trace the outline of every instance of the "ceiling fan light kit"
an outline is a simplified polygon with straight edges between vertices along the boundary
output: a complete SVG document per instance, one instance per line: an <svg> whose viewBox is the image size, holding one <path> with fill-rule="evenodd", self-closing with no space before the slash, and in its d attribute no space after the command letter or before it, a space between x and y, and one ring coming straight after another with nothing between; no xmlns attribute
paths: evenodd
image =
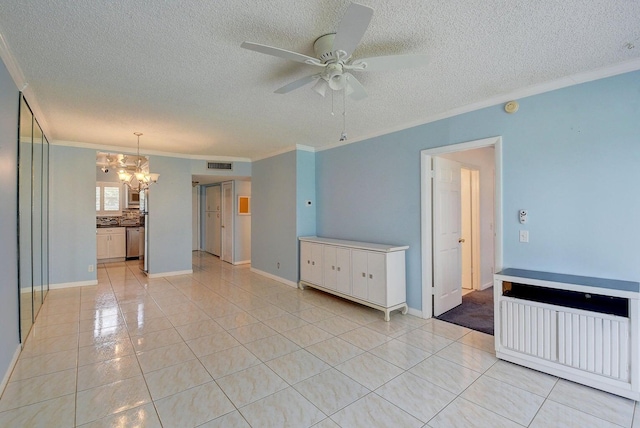
<svg viewBox="0 0 640 428"><path fill-rule="evenodd" d="M279 48L246 41L242 43L241 47L261 53L303 63L312 66L324 68L321 72L294 81L276 90L275 93L284 94L316 81L313 87L314 91L322 96L326 95L327 87L333 91L345 91L347 96L355 100L361 100L368 96L362 85L350 71L358 72L371 71L387 71L417 67L426 65L428 61L427 55L401 55L374 57L354 60L351 56L363 37L373 16L373 9L356 3L351 3L341 21L336 32L322 35L315 40L313 47L316 58Z"/></svg>

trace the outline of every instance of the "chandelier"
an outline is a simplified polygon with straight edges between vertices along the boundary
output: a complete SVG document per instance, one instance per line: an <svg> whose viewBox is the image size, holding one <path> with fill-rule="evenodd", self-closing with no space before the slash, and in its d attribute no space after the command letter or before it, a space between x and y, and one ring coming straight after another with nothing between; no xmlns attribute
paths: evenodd
<svg viewBox="0 0 640 428"><path fill-rule="evenodd" d="M145 172L142 168L142 161L140 155L140 145L139 140L142 133L138 132L133 132L137 137L137 157L135 170L132 174L124 169L122 169L117 173L121 182L129 187L129 189L140 191L148 188L150 184L157 183L160 174Z"/></svg>

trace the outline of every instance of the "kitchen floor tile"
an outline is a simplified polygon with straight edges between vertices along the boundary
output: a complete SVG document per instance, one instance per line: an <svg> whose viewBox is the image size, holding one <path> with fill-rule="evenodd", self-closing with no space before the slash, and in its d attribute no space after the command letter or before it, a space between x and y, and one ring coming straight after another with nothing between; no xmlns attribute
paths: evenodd
<svg viewBox="0 0 640 428"><path fill-rule="evenodd" d="M556 384L548 397L548 399L594 416L622 426L630 426L633 418L635 401L631 400L603 392L589 387L565 380L561 379Z"/></svg>
<svg viewBox="0 0 640 428"><path fill-rule="evenodd" d="M211 376L215 379L252 367L261 363L259 359L243 346L238 346L220 351L201 357L200 360Z"/></svg>
<svg viewBox="0 0 640 428"><path fill-rule="evenodd" d="M620 426L599 418L553 401L547 399L544 403L529 426L532 428L546 428L550 427L561 428L580 428L584 427L597 428L619 428Z"/></svg>
<svg viewBox="0 0 640 428"><path fill-rule="evenodd" d="M236 346L240 344L233 336L226 332L222 332L211 335L201 337L186 342L188 346L192 349L196 356L201 357L209 354Z"/></svg>
<svg viewBox="0 0 640 428"><path fill-rule="evenodd" d="M304 349L296 351L272 360L266 363L271 369L288 383L292 385L331 368L330 366Z"/></svg>
<svg viewBox="0 0 640 428"><path fill-rule="evenodd" d="M4 391L0 400L0 412L48 400L70 394L75 393L76 375L76 369L71 369L8 383Z"/></svg>
<svg viewBox="0 0 640 428"><path fill-rule="evenodd" d="M149 403L144 405L117 413L111 415L80 426L78 428L109 428L114 427L123 428L127 427L162 428L162 427L155 408L153 404Z"/></svg>
<svg viewBox="0 0 640 428"><path fill-rule="evenodd" d="M261 364L230 375L221 378L216 381L220 387L233 403L238 408L263 398L287 387L286 383L270 369L265 364Z"/></svg>
<svg viewBox="0 0 640 428"><path fill-rule="evenodd" d="M138 353L137 356L143 373L146 373L180 363L182 363L196 358L196 356L185 343L179 343L165 347L158 348L148 351Z"/></svg>
<svg viewBox="0 0 640 428"><path fill-rule="evenodd" d="M421 421L375 394L371 393L360 399L342 410L330 417L342 427L357 428L386 428L391 426L414 427L418 428L424 424Z"/></svg>
<svg viewBox="0 0 640 428"><path fill-rule="evenodd" d="M334 369L330 369L294 385L295 389L324 413L330 415L352 403L370 392L367 388L340 372Z"/></svg>
<svg viewBox="0 0 640 428"><path fill-rule="evenodd" d="M322 420L326 417L323 413L295 390L290 387L288 388L241 408L240 411L246 420L253 426L301 428L309 427Z"/></svg>
<svg viewBox="0 0 640 428"><path fill-rule="evenodd" d="M310 352L330 365L335 366L364 352L363 350L337 337L335 337L325 341L317 343L306 348Z"/></svg>
<svg viewBox="0 0 640 428"><path fill-rule="evenodd" d="M530 423L544 402L544 398L521 389L485 376L483 376L478 379L459 396L489 410L499 414L520 424L526 426Z"/></svg>
<svg viewBox="0 0 640 428"><path fill-rule="evenodd" d="M421 378L410 373L404 373L384 385L374 392L401 409L424 422L428 421L432 418L454 399L456 398L456 394L451 393Z"/></svg>
<svg viewBox="0 0 640 428"><path fill-rule="evenodd" d="M155 403L163 428L174 428L194 427L205 423L235 410L234 406L225 395L214 381L198 386L157 401Z"/></svg>
<svg viewBox="0 0 640 428"><path fill-rule="evenodd" d="M79 367L78 371L77 390L80 391L93 388L111 383L115 381L126 379L138 376L142 374L138 361L135 355L130 355L115 359L103 361Z"/></svg>
<svg viewBox="0 0 640 428"><path fill-rule="evenodd" d="M80 425L100 419L113 414L149 403L151 399L144 380L142 376L132 378L123 380L84 391L80 391L77 395L76 418L76 423Z"/></svg>
<svg viewBox="0 0 640 428"><path fill-rule="evenodd" d="M483 372L487 370L498 361L492 354L486 352L463 344L458 342L454 342L437 353L438 356L478 372Z"/></svg>
<svg viewBox="0 0 640 428"><path fill-rule="evenodd" d="M376 347L390 340L388 336L374 331L365 327L360 327L345 333L339 336L340 338L366 351Z"/></svg>
<svg viewBox="0 0 640 428"><path fill-rule="evenodd" d="M279 334L245 344L246 348L264 362L265 362L300 349L300 347L280 334Z"/></svg>
<svg viewBox="0 0 640 428"><path fill-rule="evenodd" d="M208 382L212 381L212 378L199 360L195 359L186 362L171 366L145 374L145 379L150 393L153 400L158 400Z"/></svg>
<svg viewBox="0 0 640 428"><path fill-rule="evenodd" d="M285 332L281 334L301 347L306 347L329 339L333 337L331 334L315 326L315 325L308 324Z"/></svg>
<svg viewBox="0 0 640 428"><path fill-rule="evenodd" d="M481 376L481 373L472 370L436 356L433 356L426 359L409 370L409 372L422 378L454 394L460 394L476 380Z"/></svg>
<svg viewBox="0 0 640 428"><path fill-rule="evenodd" d="M430 356L431 354L423 350L403 342L393 339L392 339L368 351L370 353L379 357L405 370L409 369Z"/></svg>
<svg viewBox="0 0 640 428"><path fill-rule="evenodd" d="M361 384L370 390L374 390L404 372L404 370L374 355L367 353L363 353L343 363L336 366L335 368Z"/></svg>
<svg viewBox="0 0 640 428"><path fill-rule="evenodd" d="M458 397L434 418L429 421L428 426L434 428L485 428L489 427L494 428L522 428L522 426L506 418L462 398Z"/></svg>
<svg viewBox="0 0 640 428"><path fill-rule="evenodd" d="M0 426L5 427L50 427L70 428L74 427L75 411L75 392L67 395L6 411L0 412Z"/></svg>

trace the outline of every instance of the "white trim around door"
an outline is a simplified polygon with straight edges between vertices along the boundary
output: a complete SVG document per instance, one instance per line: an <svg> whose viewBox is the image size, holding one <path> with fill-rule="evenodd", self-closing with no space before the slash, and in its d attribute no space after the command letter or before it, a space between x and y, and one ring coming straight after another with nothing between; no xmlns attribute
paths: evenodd
<svg viewBox="0 0 640 428"><path fill-rule="evenodd" d="M432 157L442 154L493 146L495 150L495 172L494 245L495 257L494 272L501 270L503 261L503 251L502 238L503 230L502 197L502 136L488 138L423 150L421 152L421 254L422 276L422 318L431 318L433 314L433 263L432 204Z"/></svg>

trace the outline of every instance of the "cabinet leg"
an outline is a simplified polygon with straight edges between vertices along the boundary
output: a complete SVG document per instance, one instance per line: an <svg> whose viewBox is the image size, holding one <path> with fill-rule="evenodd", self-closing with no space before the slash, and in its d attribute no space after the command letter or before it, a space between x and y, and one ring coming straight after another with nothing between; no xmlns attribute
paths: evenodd
<svg viewBox="0 0 640 428"><path fill-rule="evenodd" d="M384 310L384 320L387 322L391 321L390 320L390 311L388 310Z"/></svg>
<svg viewBox="0 0 640 428"><path fill-rule="evenodd" d="M298 284L298 288L302 290L306 289L305 288L304 285L300 282Z"/></svg>
<svg viewBox="0 0 640 428"><path fill-rule="evenodd" d="M405 315L408 313L408 305L406 305L403 307L402 314Z"/></svg>

